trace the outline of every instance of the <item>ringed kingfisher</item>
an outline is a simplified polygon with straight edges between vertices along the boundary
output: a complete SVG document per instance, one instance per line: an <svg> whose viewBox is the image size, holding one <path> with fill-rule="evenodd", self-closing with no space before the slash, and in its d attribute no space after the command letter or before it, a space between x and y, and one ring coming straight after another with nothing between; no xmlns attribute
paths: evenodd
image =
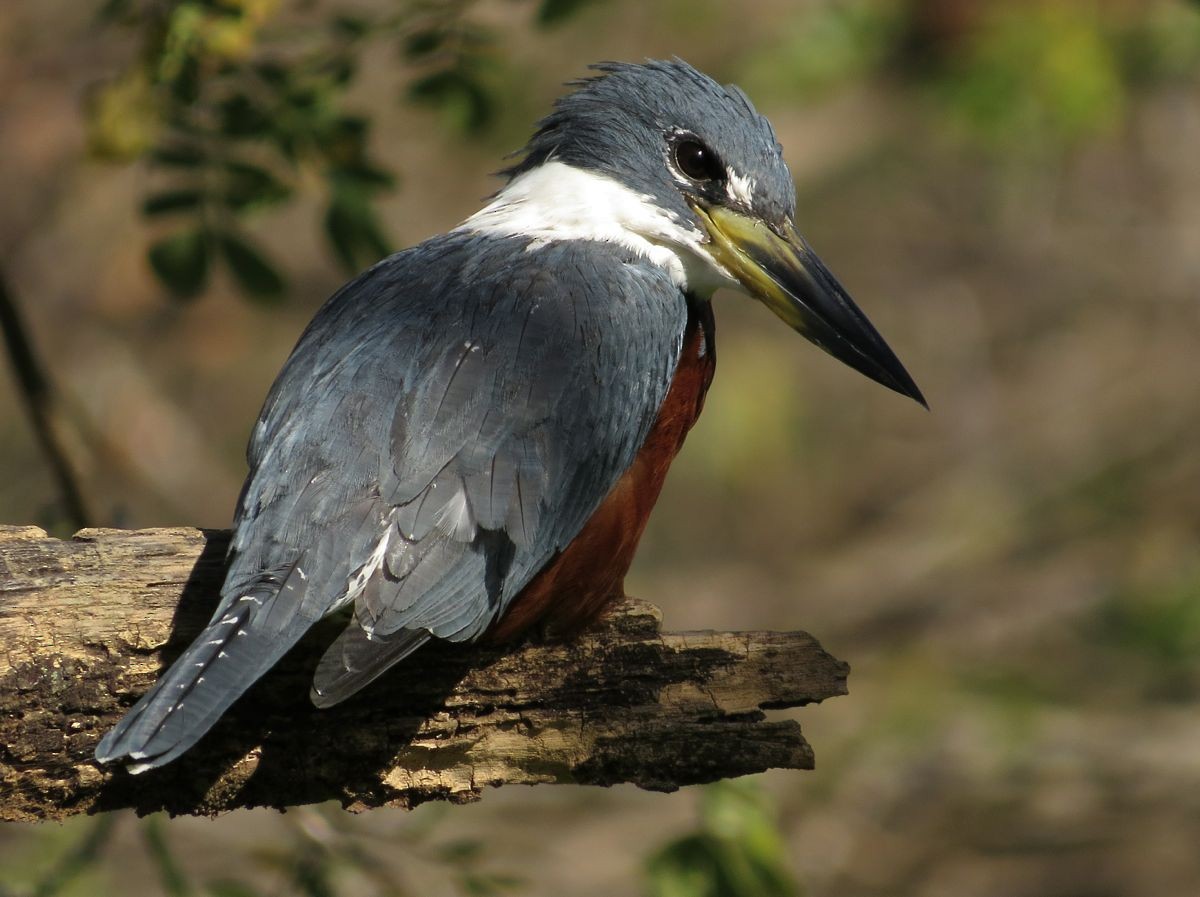
<svg viewBox="0 0 1200 897"><path fill-rule="evenodd" d="M319 708L342 702L430 640L505 642L537 625L568 633L583 627L623 593L623 581L670 464L699 414L715 368L712 293L729 286L758 299L819 348L885 386L926 404L912 377L795 228L795 188L773 128L737 87L721 85L679 59L638 64L602 63L543 119L487 205L453 230L381 260L333 294L308 325L266 399L248 446L249 473L238 502L220 603L207 627L97 747L96 758L140 772L169 762L187 750L321 618L346 608L350 620L316 666L310 697Z"/></svg>

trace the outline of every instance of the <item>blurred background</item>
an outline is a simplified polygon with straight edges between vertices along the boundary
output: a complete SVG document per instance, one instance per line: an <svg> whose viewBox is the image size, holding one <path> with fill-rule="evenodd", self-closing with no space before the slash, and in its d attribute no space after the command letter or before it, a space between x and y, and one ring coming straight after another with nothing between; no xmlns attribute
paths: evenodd
<svg viewBox="0 0 1200 897"><path fill-rule="evenodd" d="M37 406L78 488L67 501L9 363L0 367L0 520L68 535L77 524L226 526L244 473L243 447L266 390L306 321L350 271L463 220L496 185L493 172L588 61L679 55L722 80L738 82L775 124L799 188L798 225L895 348L930 400L930 414L837 365L741 296L717 294L719 368L706 411L674 468L627 586L662 607L669 629L805 629L853 667L849 695L799 713L818 768L660 796L630 789L502 788L473 806L347 815L332 807L236 813L214 820L79 819L62 826L0 826L0 894L425 895L766 895L982 897L1192 897L1200 892L1200 29L1200 5L1176 0L1069 2L938 0L575 2L388 0L9 0L0 14L0 260L7 336L18 319L53 389Z"/></svg>

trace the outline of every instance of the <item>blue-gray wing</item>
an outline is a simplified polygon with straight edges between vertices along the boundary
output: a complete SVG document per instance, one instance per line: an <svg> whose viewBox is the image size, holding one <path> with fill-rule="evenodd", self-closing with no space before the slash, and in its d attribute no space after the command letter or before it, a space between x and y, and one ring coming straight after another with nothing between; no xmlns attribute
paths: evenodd
<svg viewBox="0 0 1200 897"><path fill-rule="evenodd" d="M683 296L664 273L615 247L562 243L526 250L523 242L455 233L384 260L332 298L309 326L272 390L251 442L249 478L240 500L223 599L210 627L160 683L187 701L145 698L130 716L139 721L129 738L112 733L101 757L127 755L156 766L183 751L319 617L353 602L354 620L325 656L314 679L314 701L327 706L349 695L432 637L466 642L481 635L536 573L573 539L637 454L666 395L679 357L687 313Z"/></svg>

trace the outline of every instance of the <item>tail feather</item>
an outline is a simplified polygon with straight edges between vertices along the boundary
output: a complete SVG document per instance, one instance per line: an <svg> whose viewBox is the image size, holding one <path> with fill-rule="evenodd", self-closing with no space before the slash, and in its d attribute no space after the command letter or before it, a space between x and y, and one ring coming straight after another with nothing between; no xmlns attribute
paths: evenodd
<svg viewBox="0 0 1200 897"><path fill-rule="evenodd" d="M284 625L265 628L256 625L286 591L295 597L289 575L281 585L276 579L267 594L248 589L243 599L235 600L205 629L155 685L99 743L94 754L99 762L130 761L129 771L134 774L169 763L194 745L235 701L298 641L314 621L309 615L293 614Z"/></svg>

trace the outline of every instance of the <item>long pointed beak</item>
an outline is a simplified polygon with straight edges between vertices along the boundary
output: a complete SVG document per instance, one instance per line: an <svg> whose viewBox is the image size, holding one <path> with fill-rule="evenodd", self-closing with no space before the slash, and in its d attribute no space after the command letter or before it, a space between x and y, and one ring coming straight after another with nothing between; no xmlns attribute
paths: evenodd
<svg viewBox="0 0 1200 897"><path fill-rule="evenodd" d="M767 305L778 317L821 349L873 380L929 408L919 388L875 328L790 222L780 234L756 217L721 206L693 204L710 237L708 247L715 260L740 282L747 292Z"/></svg>

